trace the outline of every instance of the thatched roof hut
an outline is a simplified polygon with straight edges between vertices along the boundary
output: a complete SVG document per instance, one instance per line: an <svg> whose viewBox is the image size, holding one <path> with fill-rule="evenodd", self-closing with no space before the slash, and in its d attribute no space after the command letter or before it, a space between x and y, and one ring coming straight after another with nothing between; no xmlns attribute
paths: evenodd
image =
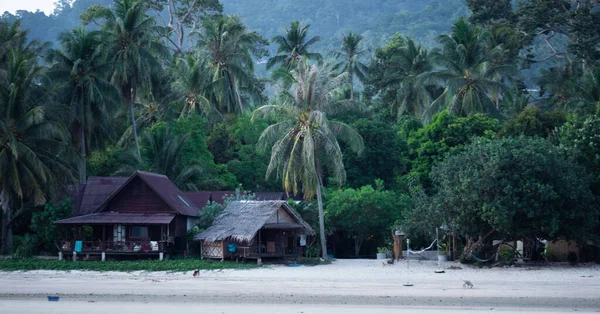
<svg viewBox="0 0 600 314"><path fill-rule="evenodd" d="M237 201L230 203L227 207L215 220L212 226L202 233L195 236L195 240L203 240L206 242L214 242L226 240L230 240L242 242L251 242L260 229L286 229L295 230L308 235L314 235L314 231L286 201L278 201Z"/></svg>

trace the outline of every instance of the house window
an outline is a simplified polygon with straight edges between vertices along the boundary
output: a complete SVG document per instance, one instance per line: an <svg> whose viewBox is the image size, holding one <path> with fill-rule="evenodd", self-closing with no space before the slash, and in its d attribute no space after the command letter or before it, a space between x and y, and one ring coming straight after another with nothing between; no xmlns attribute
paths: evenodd
<svg viewBox="0 0 600 314"><path fill-rule="evenodd" d="M113 241L116 242L120 242L125 241L125 226L123 225L114 225L113 230Z"/></svg>
<svg viewBox="0 0 600 314"><path fill-rule="evenodd" d="M131 237L134 238L147 238L148 236L148 227L144 226L132 226L131 229Z"/></svg>

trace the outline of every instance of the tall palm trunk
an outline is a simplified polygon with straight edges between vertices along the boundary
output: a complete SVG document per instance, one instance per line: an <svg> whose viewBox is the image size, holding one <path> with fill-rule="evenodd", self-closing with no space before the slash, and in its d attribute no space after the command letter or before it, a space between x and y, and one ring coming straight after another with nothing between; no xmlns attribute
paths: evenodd
<svg viewBox="0 0 600 314"><path fill-rule="evenodd" d="M82 119L80 125L80 147L81 163L80 167L79 180L80 184L84 184L86 183L87 175L87 164L86 158L87 160L86 147L86 141L85 130L83 121L83 117L80 119Z"/></svg>
<svg viewBox="0 0 600 314"><path fill-rule="evenodd" d="M4 196L4 191L0 195L0 205L2 213L1 221L0 240L0 255L8 255L12 253L13 240L12 233L12 220L11 213L8 200Z"/></svg>
<svg viewBox="0 0 600 314"><path fill-rule="evenodd" d="M349 73L349 79L351 95L350 96L350 100L353 100L354 94L353 75L354 77L352 68L351 66Z"/></svg>
<svg viewBox="0 0 600 314"><path fill-rule="evenodd" d="M135 119L134 112L133 103L130 99L129 102L129 108L132 124L132 125L134 140L135 145L138 158L142 159L141 158L141 154L139 144Z"/></svg>
<svg viewBox="0 0 600 314"><path fill-rule="evenodd" d="M124 97L126 104L129 108L132 126L134 141L138 158L141 159L141 154L139 144L136 124L134 112L132 91L130 84L125 84L122 88L123 97Z"/></svg>
<svg viewBox="0 0 600 314"><path fill-rule="evenodd" d="M319 179L317 186L317 196L319 215L319 227L320 239L321 245L322 257L324 260L328 260L325 232L324 223L324 215L322 198L321 189L321 183Z"/></svg>

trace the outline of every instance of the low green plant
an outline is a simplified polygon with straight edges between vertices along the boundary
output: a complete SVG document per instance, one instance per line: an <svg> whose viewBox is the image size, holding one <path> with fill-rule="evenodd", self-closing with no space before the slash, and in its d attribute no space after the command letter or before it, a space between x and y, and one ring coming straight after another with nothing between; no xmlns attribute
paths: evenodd
<svg viewBox="0 0 600 314"><path fill-rule="evenodd" d="M305 257L310 258L314 258L319 256L321 251L320 245L321 244L315 241L314 242L306 246L305 255Z"/></svg>
<svg viewBox="0 0 600 314"><path fill-rule="evenodd" d="M505 245L504 245L499 248L499 254L502 259L504 262L508 262L515 258L516 255L514 249L511 248Z"/></svg>
<svg viewBox="0 0 600 314"><path fill-rule="evenodd" d="M59 261L57 260L46 260L30 258L13 258L0 260L0 271L19 271L42 270L58 270L65 271L76 270L99 271L119 271L123 272L140 271L169 271L182 272L194 270L245 269L249 269L259 267L251 263L240 263L193 259L169 259L161 261L157 260L123 261L108 261L104 262L98 261L79 261L75 262L68 260Z"/></svg>
<svg viewBox="0 0 600 314"><path fill-rule="evenodd" d="M439 255L447 255L449 250L449 247L447 243L442 243L438 245L438 251Z"/></svg>
<svg viewBox="0 0 600 314"><path fill-rule="evenodd" d="M378 253L385 253L389 252L389 248L387 247L378 247L377 249Z"/></svg>

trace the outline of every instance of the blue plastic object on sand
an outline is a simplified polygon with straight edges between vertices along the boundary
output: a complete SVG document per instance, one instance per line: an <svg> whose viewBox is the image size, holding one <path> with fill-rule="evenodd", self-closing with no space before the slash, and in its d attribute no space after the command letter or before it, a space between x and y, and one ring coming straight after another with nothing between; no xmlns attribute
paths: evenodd
<svg viewBox="0 0 600 314"><path fill-rule="evenodd" d="M59 296L47 296L48 301L52 302L56 302L59 301Z"/></svg>

